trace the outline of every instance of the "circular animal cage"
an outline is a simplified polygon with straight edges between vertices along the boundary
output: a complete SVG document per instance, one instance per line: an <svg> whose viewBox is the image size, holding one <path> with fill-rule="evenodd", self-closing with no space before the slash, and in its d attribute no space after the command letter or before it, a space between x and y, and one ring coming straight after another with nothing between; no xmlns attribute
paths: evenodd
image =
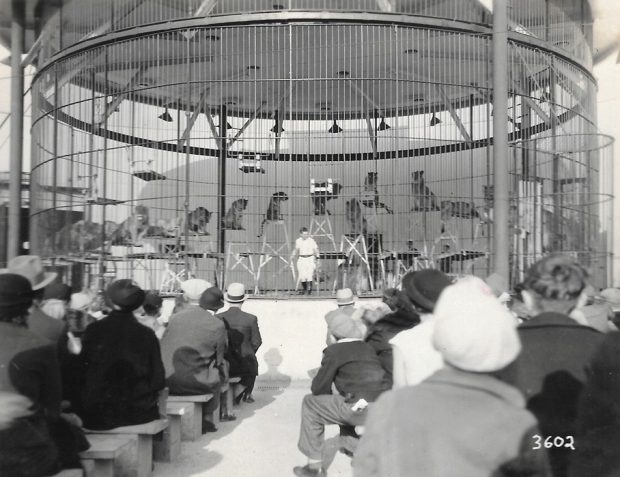
<svg viewBox="0 0 620 477"><path fill-rule="evenodd" d="M31 251L45 257L58 257L80 263L101 279L106 269L162 291L177 291L180 279L200 275L221 285L239 280L257 294L283 294L297 289L297 274L291 255L299 228L308 226L322 253L314 279L322 292L346 285L362 293L397 285L407 270L436 267L453 274L489 275L492 261L493 114L508 115L511 171L511 280L518 281L527 265L543 253L568 250L593 269L597 283L606 283L610 261L611 140L597 133L595 114L595 82L591 74L591 34L585 25L590 11L582 8L580 16L540 0L512 4L509 39L509 109L498 113L492 109L491 11L480 1L290 1L286 2L137 0L129 2L82 0L67 2L42 29L43 49L33 87L31 203Z"/></svg>

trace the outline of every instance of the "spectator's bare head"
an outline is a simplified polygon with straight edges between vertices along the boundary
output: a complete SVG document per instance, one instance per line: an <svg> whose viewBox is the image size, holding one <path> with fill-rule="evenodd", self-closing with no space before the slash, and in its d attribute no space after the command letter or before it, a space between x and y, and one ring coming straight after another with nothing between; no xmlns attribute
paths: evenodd
<svg viewBox="0 0 620 477"><path fill-rule="evenodd" d="M211 287L204 291L199 301L200 307L206 310L215 312L224 306L224 296L222 291L217 287Z"/></svg>
<svg viewBox="0 0 620 477"><path fill-rule="evenodd" d="M529 268L522 285L522 295L525 305L535 313L539 313L547 311L567 314L587 299L584 290L587 284L588 274L585 268L572 258L564 255L554 254L541 259Z"/></svg>
<svg viewBox="0 0 620 477"><path fill-rule="evenodd" d="M163 300L157 291L151 290L146 292L144 302L142 306L144 311L145 315L154 317L158 317L161 313L161 311L163 304Z"/></svg>
<svg viewBox="0 0 620 477"><path fill-rule="evenodd" d="M34 295L30 281L26 278L20 275L11 273L2 273L0 276L0 321L13 323L25 326L29 310L32 305Z"/></svg>
<svg viewBox="0 0 620 477"><path fill-rule="evenodd" d="M447 275L440 271L435 269L425 269L423 270L407 273L402 280L402 291L415 307L419 311L423 313L431 313L433 310L442 291L451 284L451 280Z"/></svg>

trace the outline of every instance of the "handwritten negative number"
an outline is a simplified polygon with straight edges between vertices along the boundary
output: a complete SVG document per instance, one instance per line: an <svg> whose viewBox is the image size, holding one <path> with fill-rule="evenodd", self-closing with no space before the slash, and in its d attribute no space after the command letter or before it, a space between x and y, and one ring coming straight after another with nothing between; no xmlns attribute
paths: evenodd
<svg viewBox="0 0 620 477"><path fill-rule="evenodd" d="M574 436L567 436L563 437L559 436L549 436L543 440L542 436L537 434L531 437L535 440L533 450L537 450L543 447L547 449L554 447L564 447L575 451L574 440Z"/></svg>

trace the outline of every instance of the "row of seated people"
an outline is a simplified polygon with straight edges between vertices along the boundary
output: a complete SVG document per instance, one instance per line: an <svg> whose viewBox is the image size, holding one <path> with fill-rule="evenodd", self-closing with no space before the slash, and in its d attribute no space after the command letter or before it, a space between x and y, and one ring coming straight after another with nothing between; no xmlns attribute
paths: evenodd
<svg viewBox="0 0 620 477"><path fill-rule="evenodd" d="M589 477L620 475L620 368L620 289L609 289L599 293L588 289L588 272L569 256L549 255L530 267L517 293L510 294L496 275L484 281L471 275L454 282L440 270L422 270L405 275L401 290L388 290L380 307L357 307L350 289L337 291L338 308L325 316L328 332L327 344L309 394L303 398L298 448L307 458L307 464L292 469L297 477L327 476L325 425L340 425L340 450L351 456L354 477L380 477L431 476L435 477L522 476ZM587 304L588 296L596 295L596 303Z"/></svg>
<svg viewBox="0 0 620 477"><path fill-rule="evenodd" d="M204 404L203 432L214 432L218 429L208 420L219 407L221 420L235 420L234 416L220 398L222 386L233 376L241 376L235 401L253 402L252 390L258 369L255 353L262 343L256 317L240 310L246 296L243 284L231 284L226 292L229 309L217 316L215 312L224 306L224 293L204 280L192 279L183 283L184 301L171 316L166 329L162 329L158 319L162 304L162 298L144 291L131 280L123 279L112 282L105 291L105 306L89 317L87 299L79 294L72 297L68 287L58 283L55 272L45 272L39 256L19 256L0 275L0 476L48 476L64 468L80 468L79 453L89 447L82 429L101 430L146 423L160 418L159 398L165 388L170 395L189 395L212 394L213 398ZM78 322L90 322L83 331L74 324Z"/></svg>

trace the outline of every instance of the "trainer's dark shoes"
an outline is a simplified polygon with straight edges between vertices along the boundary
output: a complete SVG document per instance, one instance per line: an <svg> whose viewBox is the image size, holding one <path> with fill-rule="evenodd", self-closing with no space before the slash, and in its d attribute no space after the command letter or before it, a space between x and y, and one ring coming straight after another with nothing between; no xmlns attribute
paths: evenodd
<svg viewBox="0 0 620 477"><path fill-rule="evenodd" d="M302 466L296 466L293 470L296 476L301 477L326 477L327 473L323 468L313 468L308 465Z"/></svg>
<svg viewBox="0 0 620 477"><path fill-rule="evenodd" d="M235 415L233 414L225 414L220 417L220 421L234 421L237 419Z"/></svg>
<svg viewBox="0 0 620 477"><path fill-rule="evenodd" d="M254 398L250 395L246 395L243 399L244 402L249 403L253 403L255 402Z"/></svg>

